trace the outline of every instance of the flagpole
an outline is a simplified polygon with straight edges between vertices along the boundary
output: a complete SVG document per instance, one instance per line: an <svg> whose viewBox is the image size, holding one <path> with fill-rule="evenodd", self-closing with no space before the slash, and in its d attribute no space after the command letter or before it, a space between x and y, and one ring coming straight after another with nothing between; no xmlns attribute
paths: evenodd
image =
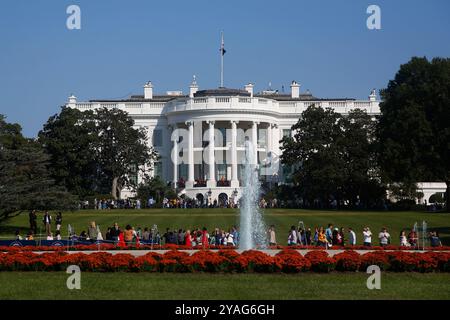
<svg viewBox="0 0 450 320"><path fill-rule="evenodd" d="M221 58L221 78L220 87L223 87L223 75L224 67L223 69L224 59L224 53L223 51L224 47L223 30L221 33L221 48L220 52Z"/></svg>

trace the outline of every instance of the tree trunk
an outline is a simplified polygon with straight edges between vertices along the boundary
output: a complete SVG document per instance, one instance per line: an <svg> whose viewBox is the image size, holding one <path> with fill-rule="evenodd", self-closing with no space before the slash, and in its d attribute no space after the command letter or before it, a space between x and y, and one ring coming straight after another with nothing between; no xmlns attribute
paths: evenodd
<svg viewBox="0 0 450 320"><path fill-rule="evenodd" d="M446 212L450 212L450 181L446 181L446 192L445 196L446 206Z"/></svg>
<svg viewBox="0 0 450 320"><path fill-rule="evenodd" d="M117 200L117 195L118 183L118 179L116 176L114 179L113 177L112 185L111 194L114 200Z"/></svg>

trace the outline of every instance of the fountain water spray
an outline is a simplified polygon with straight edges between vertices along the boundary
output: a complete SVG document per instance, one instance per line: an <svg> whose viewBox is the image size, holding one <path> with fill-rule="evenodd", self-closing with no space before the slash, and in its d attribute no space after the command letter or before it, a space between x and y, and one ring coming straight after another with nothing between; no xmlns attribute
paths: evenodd
<svg viewBox="0 0 450 320"><path fill-rule="evenodd" d="M245 146L244 169L244 182L240 208L240 233L239 248L246 250L257 248L263 248L267 246L267 234L266 229L259 207L259 199L261 191L258 172L256 149L246 136Z"/></svg>

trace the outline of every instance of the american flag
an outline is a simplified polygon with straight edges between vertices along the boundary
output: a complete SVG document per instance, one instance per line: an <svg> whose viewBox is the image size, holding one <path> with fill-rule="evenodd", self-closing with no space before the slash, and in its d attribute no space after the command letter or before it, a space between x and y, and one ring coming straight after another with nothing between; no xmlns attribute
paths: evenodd
<svg viewBox="0 0 450 320"><path fill-rule="evenodd" d="M220 50L222 57L226 52L226 51L224 47L224 41L223 34L222 32L221 39L221 46Z"/></svg>

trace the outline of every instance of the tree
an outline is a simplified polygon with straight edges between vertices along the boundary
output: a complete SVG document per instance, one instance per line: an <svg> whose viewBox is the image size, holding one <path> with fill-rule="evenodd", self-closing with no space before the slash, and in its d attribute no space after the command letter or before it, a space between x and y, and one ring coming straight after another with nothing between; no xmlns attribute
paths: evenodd
<svg viewBox="0 0 450 320"><path fill-rule="evenodd" d="M19 125L6 123L4 116L0 116L0 220L4 220L25 210L38 209L46 210L57 209L67 209L74 208L75 203L75 199L62 188L55 186L53 181L50 177L47 167L48 156L43 151L39 144L32 140L24 138L21 133L21 129Z"/></svg>
<svg viewBox="0 0 450 320"><path fill-rule="evenodd" d="M380 185L379 176L379 171L376 165L375 140L375 131L376 123L365 111L358 109L350 111L348 115L344 116L339 119L339 124L342 134L337 144L343 158L344 181L343 188L344 197L349 201L350 206L354 206L358 200L367 207L372 206L385 195L385 189Z"/></svg>
<svg viewBox="0 0 450 320"><path fill-rule="evenodd" d="M176 197L176 195L172 188L165 183L158 177L151 177L153 178L148 178L143 181L139 185L137 189L137 196L144 204L152 196L156 202L161 204L163 197L172 198Z"/></svg>
<svg viewBox="0 0 450 320"><path fill-rule="evenodd" d="M61 113L50 118L39 135L39 141L50 155L51 172L58 184L64 186L69 190L83 198L89 195L110 193L114 199L118 198L123 187L137 187L137 182L135 178L141 171L145 177L145 169L150 171L152 160L156 159L156 153L147 143L147 135L144 129L135 129L133 119L125 112L118 109L99 109L94 112L88 111L83 112L69 108L62 108Z"/></svg>
<svg viewBox="0 0 450 320"><path fill-rule="evenodd" d="M338 122L341 116L329 108L325 109L314 106L309 106L302 114L298 122L291 127L294 133L294 137L285 137L282 141L282 152L281 161L286 164L295 166L293 177L294 183L298 184L304 197L311 203L316 199L320 199L322 203L328 206L329 201L333 198L339 198L341 190L338 189L342 184L344 180L342 157L337 143L342 134Z"/></svg>
<svg viewBox="0 0 450 320"><path fill-rule="evenodd" d="M426 58L420 58L414 57L407 63L401 66L394 79L389 82L387 88L380 91L383 101L380 105L381 113L377 129L379 144L379 159L383 180L389 183L401 183L408 185L421 181L444 181L447 186L446 199L447 211L449 211L450 191L450 59L436 58L430 61Z"/></svg>
<svg viewBox="0 0 450 320"><path fill-rule="evenodd" d="M130 178L140 173L144 175L147 169L151 168L152 161L157 159L157 155L153 148L147 144L147 134L144 128L137 129L133 128L134 122L132 118L125 112L116 108L112 109L103 108L97 110L95 114L96 134L98 137L95 148L96 158L104 178L109 182L112 198L117 199L121 189L125 187L137 187L137 181Z"/></svg>
<svg viewBox="0 0 450 320"><path fill-rule="evenodd" d="M374 142L375 138L374 122L366 112L357 109L350 111L348 115L342 115L335 112L331 109L324 109L320 107L311 106L303 112L300 119L292 128L295 132L293 137L284 138L282 144L283 153L281 159L284 164L294 165L294 181L298 186L301 194L310 204L317 200L328 207L331 200L336 200L338 206L342 203L347 203L352 207L358 204L367 207L375 206L385 195L385 191L380 184L376 163Z"/></svg>
<svg viewBox="0 0 450 320"><path fill-rule="evenodd" d="M63 107L60 113L51 116L38 135L39 141L50 156L49 163L49 169L57 184L63 186L72 193L78 195L82 198L97 191L100 192L98 183L98 169L94 149L97 137L94 133L95 129L95 124L93 120L94 115L92 111L88 111L82 112L76 109Z"/></svg>

